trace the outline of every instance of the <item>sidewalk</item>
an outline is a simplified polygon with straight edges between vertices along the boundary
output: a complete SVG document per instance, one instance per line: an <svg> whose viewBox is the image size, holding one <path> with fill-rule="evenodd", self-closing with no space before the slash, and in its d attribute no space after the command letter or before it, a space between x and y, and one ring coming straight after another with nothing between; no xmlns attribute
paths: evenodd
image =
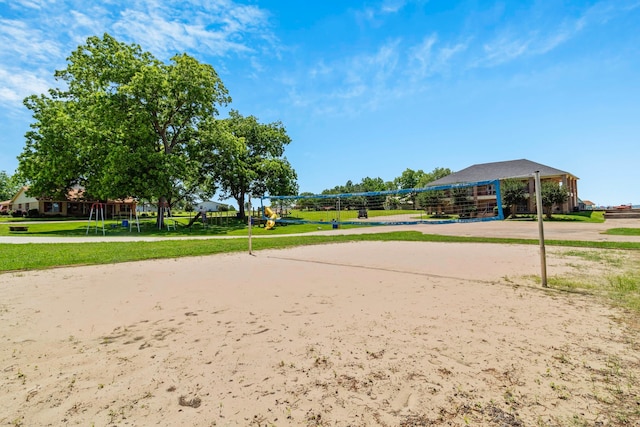
<svg viewBox="0 0 640 427"><path fill-rule="evenodd" d="M400 231L418 231L426 234L483 237L538 239L538 223L534 221L489 221L483 222L440 224L430 224L387 226L374 226L366 228L327 230L309 233L266 236L254 236L254 238L281 237L296 235L340 235L382 233ZM565 222L544 222L544 229L545 240L613 241L624 242L640 242L640 236L622 236L601 234L612 228L640 228L640 219L614 219L601 223ZM105 236L93 234L79 237L58 237L0 236L0 244L53 243L119 242L174 240L238 239L247 239L247 236L195 236L157 237L141 236L133 231L130 236Z"/></svg>

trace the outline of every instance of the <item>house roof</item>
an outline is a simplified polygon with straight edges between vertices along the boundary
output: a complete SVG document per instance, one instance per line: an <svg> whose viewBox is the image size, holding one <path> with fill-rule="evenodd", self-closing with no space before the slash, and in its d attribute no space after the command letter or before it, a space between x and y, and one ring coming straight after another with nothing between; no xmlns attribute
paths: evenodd
<svg viewBox="0 0 640 427"><path fill-rule="evenodd" d="M85 201L87 202L93 199L85 199L85 191L83 187L76 186L76 187L70 189L67 194L66 199L58 200L58 198L44 197L33 197L38 200L53 201L71 201L76 202ZM136 202L135 198L129 197L124 199L108 200L109 203L127 203L131 204ZM23 186L9 202L12 203L17 199L20 194L28 190L30 186Z"/></svg>
<svg viewBox="0 0 640 427"><path fill-rule="evenodd" d="M577 178L570 173L525 159L487 163L473 165L460 171L454 173L430 183L429 186L485 181L500 179L519 178L524 178L532 175L535 171L539 171L541 177L549 177L567 175Z"/></svg>
<svg viewBox="0 0 640 427"><path fill-rule="evenodd" d="M15 195L11 198L9 202L12 204L19 196L19 195L27 190L28 190L29 187L27 186L23 186L17 191Z"/></svg>

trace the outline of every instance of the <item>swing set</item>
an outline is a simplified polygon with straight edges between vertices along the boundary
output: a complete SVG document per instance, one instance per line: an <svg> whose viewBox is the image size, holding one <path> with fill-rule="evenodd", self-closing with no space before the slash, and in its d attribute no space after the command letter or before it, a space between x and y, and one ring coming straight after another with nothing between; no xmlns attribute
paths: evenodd
<svg viewBox="0 0 640 427"><path fill-rule="evenodd" d="M95 231L96 235L101 226L103 237L105 234L105 212L106 204L101 202L94 202L91 207L86 231L86 235L88 235L93 223L93 227ZM140 233L140 228L139 215L134 202L129 210L129 216L128 220L122 220L121 227L128 227L130 233L133 229L133 223L135 222L138 233ZM135 212L135 218L134 215L134 210Z"/></svg>

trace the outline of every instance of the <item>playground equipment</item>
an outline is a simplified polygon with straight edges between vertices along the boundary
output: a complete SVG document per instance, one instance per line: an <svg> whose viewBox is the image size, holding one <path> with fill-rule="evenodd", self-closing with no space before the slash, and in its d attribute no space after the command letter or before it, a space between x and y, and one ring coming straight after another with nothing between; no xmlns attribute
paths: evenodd
<svg viewBox="0 0 640 427"><path fill-rule="evenodd" d="M91 224L92 218L94 218L95 232L97 235L99 224L100 219L102 223L102 233L104 237L105 233L104 218L105 220L104 203L93 203L91 207L86 233L88 235Z"/></svg>
<svg viewBox="0 0 640 427"><path fill-rule="evenodd" d="M171 208L168 202L160 202L159 205L159 214L163 220L158 222L158 229L162 229L164 225L167 229L167 231L173 230L175 231L177 227L177 221L172 217Z"/></svg>
<svg viewBox="0 0 640 427"><path fill-rule="evenodd" d="M137 228L138 233L140 233L140 229L139 214L137 208L137 207L134 203L133 208L129 210L129 217L128 224L130 233L131 232L133 228L133 222L135 219L135 223Z"/></svg>
<svg viewBox="0 0 640 427"><path fill-rule="evenodd" d="M270 207L266 207L264 209L265 211L265 215L269 218L266 223L265 230L267 230L271 229L275 226L277 217L276 213L272 211Z"/></svg>

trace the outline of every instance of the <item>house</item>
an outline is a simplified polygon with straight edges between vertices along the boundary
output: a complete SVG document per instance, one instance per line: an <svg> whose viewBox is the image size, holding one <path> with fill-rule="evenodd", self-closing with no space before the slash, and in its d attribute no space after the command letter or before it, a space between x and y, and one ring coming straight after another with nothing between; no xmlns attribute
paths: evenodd
<svg viewBox="0 0 640 427"><path fill-rule="evenodd" d="M202 211L207 212L229 211L229 205L213 201L202 201L195 206L195 211L198 212Z"/></svg>
<svg viewBox="0 0 640 427"><path fill-rule="evenodd" d="M85 217L89 216L92 206L99 201L84 198L84 190L79 187L71 189L67 194L66 199L62 200L46 197L36 197L28 194L28 185L20 189L12 199L8 202L8 210L14 212L21 212L26 215L31 211L37 210L37 216L72 216ZM127 214L136 203L134 199L127 199L125 200L110 200L101 202L105 210L105 216L110 217L115 217Z"/></svg>
<svg viewBox="0 0 640 427"><path fill-rule="evenodd" d="M561 206L556 207L559 212L568 213L578 209L579 205L577 182L579 178L568 172L525 159L515 160L480 164L476 164L430 183L429 186L434 186L496 180L519 179L526 183L530 195L535 195L535 182L534 173L539 170L541 181L551 181L559 183L562 187L566 188L569 194L568 200ZM526 205L518 206L518 212L536 212L535 197L528 197Z"/></svg>
<svg viewBox="0 0 640 427"><path fill-rule="evenodd" d="M583 201L579 200L579 206L580 210L593 210L596 208L596 204L593 202L589 200L585 200Z"/></svg>
<svg viewBox="0 0 640 427"><path fill-rule="evenodd" d="M38 200L34 197L28 196L27 193L28 187L21 187L11 200L9 200L8 206L8 210L12 212L26 213L33 209L37 209L39 205Z"/></svg>

